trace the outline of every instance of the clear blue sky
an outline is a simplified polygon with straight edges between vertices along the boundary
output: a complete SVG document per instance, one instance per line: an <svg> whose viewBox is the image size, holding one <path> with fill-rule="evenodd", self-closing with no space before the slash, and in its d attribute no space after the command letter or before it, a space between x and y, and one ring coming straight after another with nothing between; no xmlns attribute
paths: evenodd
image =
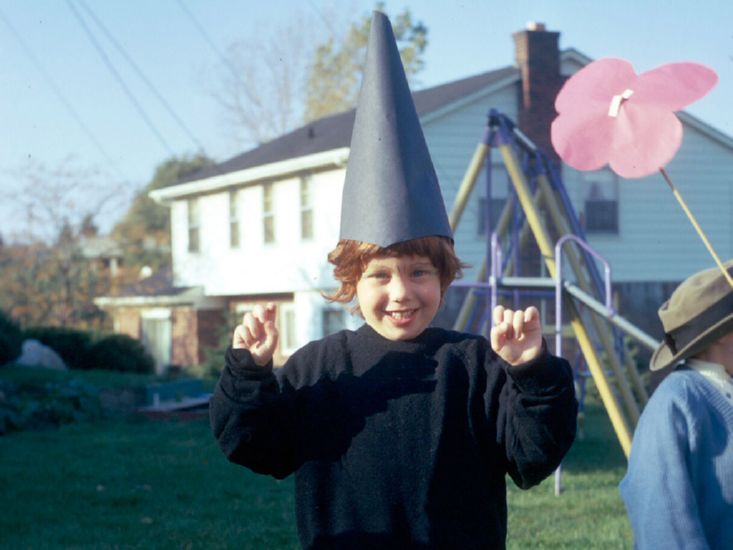
<svg viewBox="0 0 733 550"><path fill-rule="evenodd" d="M87 15L87 23L166 145L151 130L110 73L71 9L72 3L82 15L89 14L78 0L0 0L0 117L4 136L0 144L0 233L7 235L22 230L23 213L8 207L11 195L18 193L29 158L54 170L67 158L75 170L100 170L100 179L124 185L125 191L101 213L100 225L106 230L122 213L132 193L151 180L155 166L173 153L179 155L195 151L198 147L149 90ZM632 62L639 73L668 62L687 60L706 64L718 72L720 81L712 92L687 110L726 134L733 136L733 2L726 0L604 0L592 1L468 0L464 1L388 0L385 9L391 15L409 6L414 17L430 29L425 69L419 76L421 87L432 86L513 63L512 33L525 27L528 21L544 22L548 29L561 32L560 48L573 47L591 57L622 57ZM330 14L337 5L338 20L370 12L375 3L361 0L83 0L93 12L213 158L223 160L241 152L221 126L221 110L209 91L224 69L217 56L179 3L183 2L222 52L232 43L248 36L266 37L294 17L307 20L316 37L327 38L335 21ZM70 108L53 91L54 85L66 99ZM82 119L92 138L81 127L77 119Z"/></svg>

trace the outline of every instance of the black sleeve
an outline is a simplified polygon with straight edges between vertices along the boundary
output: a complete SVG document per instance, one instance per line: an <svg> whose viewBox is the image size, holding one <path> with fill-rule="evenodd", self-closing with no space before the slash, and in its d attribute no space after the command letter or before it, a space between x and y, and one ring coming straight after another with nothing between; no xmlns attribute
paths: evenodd
<svg viewBox="0 0 733 550"><path fill-rule="evenodd" d="M519 487L525 489L540 483L556 469L572 444L576 433L577 405L571 368L567 360L548 354L544 341L541 356L530 363L506 367L507 375L506 382L500 393L497 433L506 453L508 473Z"/></svg>
<svg viewBox="0 0 733 550"><path fill-rule="evenodd" d="M210 402L210 422L212 430L222 450L230 461L243 465L258 473L268 474L281 479L293 472L297 465L294 433L292 388L284 381L279 381L275 375L271 363L263 368L255 364L248 350L230 348L226 352L225 365Z"/></svg>

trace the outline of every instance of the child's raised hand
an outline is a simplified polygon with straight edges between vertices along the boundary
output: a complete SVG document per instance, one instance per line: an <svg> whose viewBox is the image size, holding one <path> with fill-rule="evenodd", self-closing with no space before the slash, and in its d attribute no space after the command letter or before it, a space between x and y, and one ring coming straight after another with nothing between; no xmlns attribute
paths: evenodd
<svg viewBox="0 0 733 550"><path fill-rule="evenodd" d="M276 308L274 304L270 303L265 307L259 304L255 306L252 312L248 312L244 315L242 323L236 327L233 336L232 347L248 349L255 363L259 366L266 366L271 360L277 345L279 334L275 324Z"/></svg>
<svg viewBox="0 0 733 550"><path fill-rule="evenodd" d="M542 330L539 312L536 307L531 306L524 310L515 310L506 309L502 306L496 306L493 312L494 325L490 333L490 339L492 348L501 358L512 366L530 361L538 357L542 348Z"/></svg>

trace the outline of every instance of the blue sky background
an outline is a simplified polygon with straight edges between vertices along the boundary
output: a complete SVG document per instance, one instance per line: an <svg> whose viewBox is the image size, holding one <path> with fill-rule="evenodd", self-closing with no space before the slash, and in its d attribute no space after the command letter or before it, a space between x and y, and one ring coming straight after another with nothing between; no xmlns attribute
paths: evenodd
<svg viewBox="0 0 733 550"><path fill-rule="evenodd" d="M6 236L23 231L24 217L12 200L30 184L24 176L29 159L52 170L66 162L74 171L98 171L97 184L115 191L117 197L100 212L99 225L105 230L122 215L133 193L151 180L155 166L173 153L179 155L196 151L197 146L100 32L95 35L166 145L155 136L107 68L74 15L70 3L85 15L79 0L0 0L0 114L3 136L0 146L0 233ZM394 14L406 7L430 29L425 70L417 77L424 88L514 63L512 33L524 28L529 21L544 22L549 30L560 31L560 48L573 47L593 58L610 56L626 58L640 72L668 62L688 60L706 64L718 72L720 81L710 94L687 110L728 135L733 135L733 3L725 0L687 1L680 0L550 1L510 0L430 1L385 1L387 13ZM222 52L233 42L249 37L265 39L289 22L305 21L318 42L353 16L369 13L375 3L361 0L238 0L85 0L86 4L140 68L210 156L220 161L243 152L222 125L222 111L210 92L226 69L182 7L181 1ZM93 137L83 131L77 119L81 119ZM71 107L60 100L54 86Z"/></svg>

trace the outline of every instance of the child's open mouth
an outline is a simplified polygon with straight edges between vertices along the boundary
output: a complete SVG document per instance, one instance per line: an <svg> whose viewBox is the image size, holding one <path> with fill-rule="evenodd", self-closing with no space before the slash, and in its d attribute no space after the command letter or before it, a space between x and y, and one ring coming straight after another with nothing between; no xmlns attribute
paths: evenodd
<svg viewBox="0 0 733 550"><path fill-rule="evenodd" d="M386 312L388 316L392 319L392 321L399 325L409 323L414 317L418 309L409 309L411 310L388 311Z"/></svg>

